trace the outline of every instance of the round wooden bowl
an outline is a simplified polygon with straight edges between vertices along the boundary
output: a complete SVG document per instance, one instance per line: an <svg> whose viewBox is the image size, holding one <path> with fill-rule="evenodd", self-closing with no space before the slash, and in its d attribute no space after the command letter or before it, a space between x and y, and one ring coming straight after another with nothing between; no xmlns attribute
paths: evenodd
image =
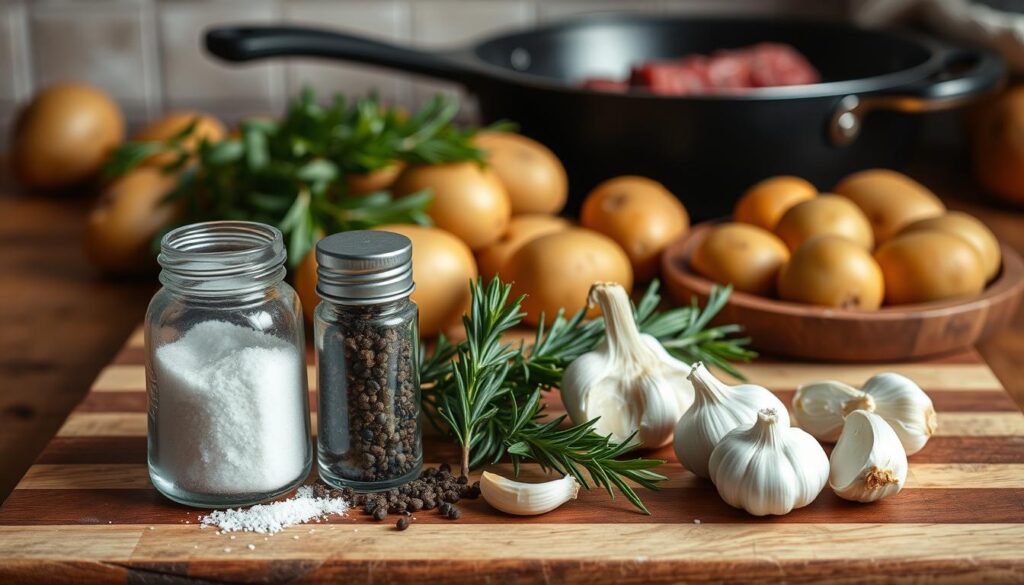
<svg viewBox="0 0 1024 585"><path fill-rule="evenodd" d="M928 303L885 307L871 312L829 308L788 302L735 291L727 304L716 318L716 322L741 324L752 339L752 347L765 354L816 360L852 362L911 360L966 349L995 333L1009 323L1019 304L1024 285L1024 260L1012 249L1002 244L1002 270L982 293L973 297ZM693 295L705 302L714 283L690 268L690 256L714 223L705 223L693 227L686 235L669 246L662 257L662 277L669 292L676 302L688 305Z"/></svg>

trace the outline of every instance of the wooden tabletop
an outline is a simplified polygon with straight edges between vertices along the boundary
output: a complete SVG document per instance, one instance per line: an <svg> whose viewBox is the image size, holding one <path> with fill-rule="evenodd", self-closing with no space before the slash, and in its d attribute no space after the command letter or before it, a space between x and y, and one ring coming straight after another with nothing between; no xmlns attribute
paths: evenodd
<svg viewBox="0 0 1024 585"><path fill-rule="evenodd" d="M104 280L85 264L80 245L82 222L88 207L83 199L29 197L8 186L0 197L0 346L0 496L5 498L60 427L70 411L82 399L93 380L142 317L156 279ZM709 562L708 551L692 550L693 542L684 545L678 538L695 530L706 530L712 543L732 543L749 558L756 560L764 528L697 527L690 525L627 528L636 516L615 514L604 521L628 532L640 558L661 551L680 556L694 555L693 574L675 574L676 579L703 575L712 569L732 571L737 567L726 556ZM911 174L939 192L951 207L978 215L1008 244L1024 252L1024 213L990 204L976 193L960 163L938 164L933 162L910 169ZM1018 405L1024 405L1024 310L1020 311L1007 330L978 349ZM817 524L812 537L798 524L775 525L778 548L809 540L823 559L842 542L886 540L872 525L879 518L854 516L856 523ZM449 538L430 549L411 549L410 554L445 562L446 550L472 549L480 543L507 537L485 525L468 522L460 533L439 532ZM971 529L970 523L951 525L941 534L922 527L930 518L920 510L942 510L947 504L936 501L920 509L908 510L900 529L925 551L929 537L954 541ZM572 521L556 526L526 522L518 536L526 543L550 533L572 548L592 546ZM368 570L393 541L368 537L355 545L356 557ZM120 544L148 542L144 527L110 528L107 541ZM1022 496L1014 478L1011 497L1002 510L986 509L984 513L1005 519L1020 514ZM618 558L606 568L627 579L636 559ZM479 559L451 565L454 569L485 566L501 570L501 561ZM544 564L546 570L586 573L576 563ZM1003 575L1020 578L1020 566L1000 561L991 566L1009 568ZM1019 541L1024 534L992 532L994 541ZM1024 447L1016 443L1006 446L1005 457L1020 457ZM771 561L762 560L744 568L774 569ZM280 553L298 563L303 558L297 550ZM441 531L447 527L423 525L422 532ZM76 536L82 528L72 527L67 534ZM144 482L144 474L125 481ZM966 548L965 555L986 553ZM864 565L884 569L886 563ZM1000 530L1018 530L1008 524Z"/></svg>
<svg viewBox="0 0 1024 585"><path fill-rule="evenodd" d="M905 490L870 506L846 502L827 489L810 505L781 517L756 518L723 503L710 483L683 469L668 446L650 454L668 461L657 470L669 478L657 492L640 491L652 515L641 515L621 497L611 501L601 490L582 491L579 499L543 516L524 518L502 515L481 500L459 502L463 517L456 523L428 510L414 514L414 523L405 533L356 511L318 523L292 527L273 537L250 533L224 534L197 526L203 512L168 501L152 488L146 463L146 398L142 334L136 333L98 379L0 509L0 583L77 583L85 576L100 583L213 581L235 583L267 578L295 583L471 583L493 580L509 583L529 583L545 579L567 584L670 583L684 579L753 579L787 581L855 575L861 581L887 582L894 574L909 578L949 577L1002 583L1024 578L1024 558L1019 551L1024 525L1024 416L975 351L926 363L841 365L800 364L763 360L742 367L747 377L771 388L788 405L798 384L827 377L859 385L880 369L899 371L917 381L931 395L937 411L938 429L924 449L912 456ZM427 436L424 452L429 464L455 461L458 451L448 439ZM556 392L544 397L553 416L563 411Z"/></svg>

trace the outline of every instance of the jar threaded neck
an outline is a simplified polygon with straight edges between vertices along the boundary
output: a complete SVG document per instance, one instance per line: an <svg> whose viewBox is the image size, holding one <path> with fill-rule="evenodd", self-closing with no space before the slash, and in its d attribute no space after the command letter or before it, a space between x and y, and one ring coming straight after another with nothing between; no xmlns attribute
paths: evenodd
<svg viewBox="0 0 1024 585"><path fill-rule="evenodd" d="M281 232L277 228L256 222L234 221L213 221L182 226L167 233L162 239L158 261L161 267L160 282L166 287L178 293L202 296L218 296L244 294L259 291L282 281L286 273L285 264L287 256Z"/></svg>

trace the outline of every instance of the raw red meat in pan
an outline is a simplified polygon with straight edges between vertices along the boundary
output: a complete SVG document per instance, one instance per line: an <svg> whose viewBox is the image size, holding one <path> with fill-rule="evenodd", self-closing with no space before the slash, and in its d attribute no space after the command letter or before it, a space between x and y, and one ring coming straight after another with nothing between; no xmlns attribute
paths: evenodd
<svg viewBox="0 0 1024 585"><path fill-rule="evenodd" d="M673 60L649 61L632 66L628 82L605 78L584 79L583 87L601 91L623 92L635 87L660 95L688 95L726 93L746 89L817 83L820 79L819 74L803 55L789 45L773 43L763 43L743 48L717 51L710 56L692 55Z"/></svg>
<svg viewBox="0 0 1024 585"><path fill-rule="evenodd" d="M648 62L632 68L629 87L643 87L654 93L666 95L687 95L704 93L711 87L703 57L691 58L681 61Z"/></svg>
<svg viewBox="0 0 1024 585"><path fill-rule="evenodd" d="M818 83L820 79L819 74L803 56L792 47L784 44L763 43L753 47L750 52L751 66L751 87L769 87Z"/></svg>

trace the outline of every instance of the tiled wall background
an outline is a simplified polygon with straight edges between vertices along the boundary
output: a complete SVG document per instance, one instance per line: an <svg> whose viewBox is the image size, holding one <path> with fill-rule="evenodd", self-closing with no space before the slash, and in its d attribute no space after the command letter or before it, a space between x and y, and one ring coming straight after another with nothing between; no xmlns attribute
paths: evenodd
<svg viewBox="0 0 1024 585"><path fill-rule="evenodd" d="M230 67L206 57L199 41L203 29L215 24L251 22L291 22L338 28L422 47L460 45L495 30L529 26L592 11L637 11L652 13L795 15L814 18L839 18L846 10L842 0L0 0L0 128L3 143L18 107L37 90L59 80L85 80L105 88L121 103L132 126L172 109L197 108L214 113L229 122L247 114L282 110L289 96L308 84L324 95L339 91L360 95L374 87L387 100L412 107L439 90L458 91L454 86L415 80L408 76L362 66L301 60L282 60ZM472 117L472 103L466 104L464 116Z"/></svg>

